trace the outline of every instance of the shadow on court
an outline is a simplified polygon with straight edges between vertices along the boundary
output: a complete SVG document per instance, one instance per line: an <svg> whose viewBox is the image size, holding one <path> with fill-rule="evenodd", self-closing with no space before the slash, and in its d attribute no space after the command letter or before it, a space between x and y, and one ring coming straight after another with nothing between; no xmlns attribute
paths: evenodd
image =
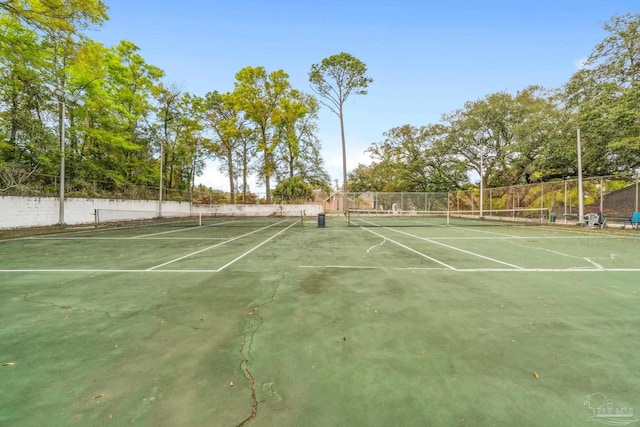
<svg viewBox="0 0 640 427"><path fill-rule="evenodd" d="M222 426L502 426L585 426L589 421L635 420L630 409L640 405L637 277L640 272L639 240L633 233L554 227L493 227L347 228L342 217L327 217L326 229L318 229L311 220L303 227L238 227L76 230L0 239L0 425L23 426L63 425ZM618 408L615 417L605 408Z"/></svg>

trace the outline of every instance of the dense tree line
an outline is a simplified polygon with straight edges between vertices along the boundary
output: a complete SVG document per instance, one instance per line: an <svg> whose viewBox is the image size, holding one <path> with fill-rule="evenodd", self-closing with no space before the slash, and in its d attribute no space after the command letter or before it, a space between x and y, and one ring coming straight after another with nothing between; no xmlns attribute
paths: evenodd
<svg viewBox="0 0 640 427"><path fill-rule="evenodd" d="M100 0L69 0L46 2L39 0L0 0L0 193L24 185L32 192L55 187L61 155L62 123L66 124L65 151L67 174L76 195L93 196L134 186L163 188L211 201L214 194L194 185L194 178L203 172L205 158L218 158L221 170L228 178L229 202L254 203L248 183L252 175L265 186L270 203L272 180L277 185L273 192L278 201L307 197L314 188L329 189L329 177L322 163L316 123L321 103L339 117L342 134L343 168L346 176L343 106L350 94L364 95L372 79L366 75L366 64L344 52L312 65L308 80L320 99L293 88L285 71L248 66L237 72L233 89L226 92L213 90L203 96L187 93L165 80L165 71L146 62L134 42L124 40L115 46L103 46L82 33L108 19L106 5ZM479 176L485 186L503 186L552 180L577 175L576 128L582 129L583 167L586 176L632 173L640 167L640 13L613 17L604 27L607 37L595 47L583 67L561 88L552 90L530 85L515 93L497 92L464 104L463 108L444 114L439 123L416 126L406 124L389 130L368 149L373 163L362 164L348 174L349 191L447 191L472 185L470 176ZM56 88L85 103L73 102L53 93Z"/></svg>
<svg viewBox="0 0 640 427"><path fill-rule="evenodd" d="M108 18L106 5L101 0L69 0L50 2L35 0L2 0L0 4L0 192L22 186L33 192L55 186L64 141L67 180L73 183L69 194L91 196L134 186L163 188L168 194L178 191L183 197L194 189L194 178L202 173L207 157L220 159L221 169L229 178L229 202L256 202L247 185L252 174L267 188L266 202L270 201L272 179L279 183L294 176L315 188L328 188L330 178L323 165L316 126L318 103L315 98L292 87L284 70L269 72L262 67L246 67L238 72L233 90L223 93L214 90L202 96L188 93L166 81L164 70L146 62L134 42L124 40L112 48L95 42L83 34L83 30L100 25ZM192 196L207 198L199 187ZM67 131L62 141L62 122Z"/></svg>
<svg viewBox="0 0 640 427"><path fill-rule="evenodd" d="M609 35L596 46L583 67L560 89L552 90L531 86L512 94L501 92L490 94L479 100L467 102L463 108L443 115L440 123L421 126L404 125L384 132L384 140L373 144L368 150L373 161L369 165L361 164L349 174L350 191L446 191L471 186L469 175L480 176L485 186L504 186L552 180L577 175L576 132L581 129L583 168L585 176L597 176L633 173L640 167L640 26L640 13L613 17L604 27Z"/></svg>

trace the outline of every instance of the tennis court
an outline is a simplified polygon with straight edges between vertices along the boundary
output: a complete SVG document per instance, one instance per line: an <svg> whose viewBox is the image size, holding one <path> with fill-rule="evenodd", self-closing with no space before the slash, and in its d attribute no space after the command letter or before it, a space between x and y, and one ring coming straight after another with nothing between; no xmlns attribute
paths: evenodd
<svg viewBox="0 0 640 427"><path fill-rule="evenodd" d="M220 223L192 226L162 224L133 227L76 228L4 233L0 239L0 425L283 426L583 426L607 419L599 406L618 407L617 421L636 420L621 411L640 406L639 278L640 274L640 234L633 230L548 226L368 226L348 227L345 217L327 217L326 228L317 228L312 218L302 225L297 218L274 218L271 222L229 226Z"/></svg>

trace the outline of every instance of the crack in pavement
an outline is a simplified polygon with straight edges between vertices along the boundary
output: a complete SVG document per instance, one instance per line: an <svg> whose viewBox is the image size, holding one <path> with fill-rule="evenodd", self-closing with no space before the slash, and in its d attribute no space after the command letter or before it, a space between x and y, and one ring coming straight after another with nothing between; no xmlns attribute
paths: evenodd
<svg viewBox="0 0 640 427"><path fill-rule="evenodd" d="M264 323L263 317L258 314L259 309L264 306L273 303L280 287L286 277L286 273L282 273L282 278L274 290L268 302L261 304L255 305L252 310L248 313L248 319L247 324L244 330L243 339L239 352L241 356L240 369L243 373L246 379L251 382L251 388L252 406L250 415L236 426L240 427L244 426L256 418L258 411L258 406L260 402L257 397L256 390L257 384L254 376L250 369L250 361L254 359L251 354L251 349L255 335Z"/></svg>
<svg viewBox="0 0 640 427"><path fill-rule="evenodd" d="M62 310L72 311L76 310L92 313L104 314L110 319L128 319L137 316L149 318L153 316L144 316L140 314L140 312L135 311L126 313L122 315L112 315L109 311L92 308L82 307L76 307L68 305L62 305L47 301L37 301L29 299L30 295L29 293L24 293L22 300L26 303L43 305L61 309ZM163 318L160 323L169 323L191 329L197 330L204 329L199 327L194 326L174 321L168 320Z"/></svg>

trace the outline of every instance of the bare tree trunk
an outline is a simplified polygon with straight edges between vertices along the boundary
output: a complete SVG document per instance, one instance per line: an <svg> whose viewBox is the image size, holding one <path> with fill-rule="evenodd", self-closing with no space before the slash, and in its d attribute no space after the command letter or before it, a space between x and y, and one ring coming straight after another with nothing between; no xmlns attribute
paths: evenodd
<svg viewBox="0 0 640 427"><path fill-rule="evenodd" d="M344 121L343 114L342 105L340 105L339 113L340 121L340 125L342 146L343 168L343 211L346 215L347 209L347 204L348 200L347 191L347 166L346 147L344 127Z"/></svg>

